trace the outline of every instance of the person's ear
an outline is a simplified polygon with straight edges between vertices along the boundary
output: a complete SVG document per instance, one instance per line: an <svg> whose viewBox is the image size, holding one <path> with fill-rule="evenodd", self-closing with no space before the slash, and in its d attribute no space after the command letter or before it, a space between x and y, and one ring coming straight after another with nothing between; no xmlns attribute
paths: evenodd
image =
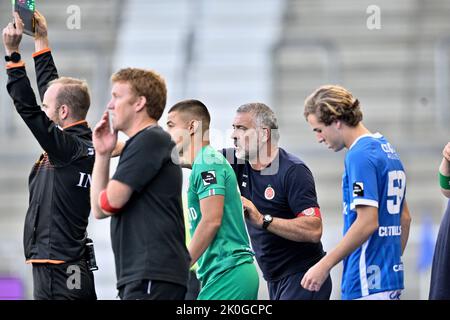
<svg viewBox="0 0 450 320"><path fill-rule="evenodd" d="M270 129L268 128L261 128L260 133L260 137L261 141L266 142L268 142L270 138Z"/></svg>
<svg viewBox="0 0 450 320"><path fill-rule="evenodd" d="M271 139L271 133L272 133L270 128L266 128L264 129L265 133L265 138L266 140L264 141L270 141Z"/></svg>
<svg viewBox="0 0 450 320"><path fill-rule="evenodd" d="M67 105L63 104L58 108L59 118L62 120L66 120L69 116L70 112L70 108Z"/></svg>
<svg viewBox="0 0 450 320"><path fill-rule="evenodd" d="M337 129L341 129L342 127L342 122L339 120L335 120L335 125Z"/></svg>
<svg viewBox="0 0 450 320"><path fill-rule="evenodd" d="M191 120L189 123L188 130L190 135L193 135L198 132L198 131L200 127L200 121L196 120Z"/></svg>
<svg viewBox="0 0 450 320"><path fill-rule="evenodd" d="M135 103L136 109L134 109L138 112L140 112L144 107L145 109L146 103L146 97L144 96L139 96L136 101Z"/></svg>

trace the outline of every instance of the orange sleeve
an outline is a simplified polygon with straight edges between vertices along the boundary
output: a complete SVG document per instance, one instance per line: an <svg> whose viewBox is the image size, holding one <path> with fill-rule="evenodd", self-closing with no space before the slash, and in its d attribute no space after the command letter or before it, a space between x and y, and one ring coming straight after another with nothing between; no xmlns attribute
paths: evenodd
<svg viewBox="0 0 450 320"><path fill-rule="evenodd" d="M32 57L35 58L35 57L45 53L48 52L52 51L51 50L50 48L45 48L45 49L38 51L32 54Z"/></svg>
<svg viewBox="0 0 450 320"><path fill-rule="evenodd" d="M25 65L26 64L22 61L18 61L20 62L14 63L10 62L6 64L6 69L10 69L20 67L24 67Z"/></svg>

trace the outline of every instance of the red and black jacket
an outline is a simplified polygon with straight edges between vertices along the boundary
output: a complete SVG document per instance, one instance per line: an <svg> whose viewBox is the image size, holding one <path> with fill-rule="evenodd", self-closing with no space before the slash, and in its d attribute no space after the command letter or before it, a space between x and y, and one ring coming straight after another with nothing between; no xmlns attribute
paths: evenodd
<svg viewBox="0 0 450 320"><path fill-rule="evenodd" d="M92 132L85 121L80 121L62 129L49 119L37 103L35 95L32 89L23 63L7 66L8 80L7 89L14 102L16 109L44 151L33 167L29 177L29 206L25 220L24 235L24 248L26 261L36 263L60 263L80 260L84 254L85 237L90 209L90 198L89 194L91 178L94 162L94 150L92 142ZM33 55L35 63L39 93L42 100L49 82L59 77L50 50L44 50Z"/></svg>

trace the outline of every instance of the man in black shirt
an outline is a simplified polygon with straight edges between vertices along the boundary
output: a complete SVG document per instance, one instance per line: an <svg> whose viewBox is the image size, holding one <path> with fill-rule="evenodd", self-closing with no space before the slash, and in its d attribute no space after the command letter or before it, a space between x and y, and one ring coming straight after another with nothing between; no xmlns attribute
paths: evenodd
<svg viewBox="0 0 450 320"><path fill-rule="evenodd" d="M190 259L185 243L185 228L181 201L182 183L182 172L177 160L172 161L172 152L175 146L170 137L157 123L163 112L166 102L166 88L164 80L155 72L139 69L129 68L121 70L112 76L112 98L104 115L94 130L93 140L96 153L91 192L91 203L94 214L99 219L111 216L111 235L116 267L117 287L121 299L168 299L183 300L185 296ZM129 138L122 151L118 166L113 178L109 179L110 157L116 145L118 131L124 132ZM108 116L112 116L112 129Z"/></svg>
<svg viewBox="0 0 450 320"><path fill-rule="evenodd" d="M25 65L20 59L19 48L23 31L23 22L15 12L15 27L11 22L3 31L3 37L6 53L8 79L7 88L18 112L44 151L39 160L35 163L29 178L29 208L26 216L24 232L24 249L27 262L33 264L34 299L96 299L93 275L89 268L85 259L86 231L90 209L89 195L90 177L94 162L94 151L92 143L92 133L85 120L90 104L89 92L85 82L71 78L59 78L48 44L46 20L42 15L36 13L35 53L34 58L40 97L43 102L42 109L38 105L25 70Z"/></svg>
<svg viewBox="0 0 450 320"><path fill-rule="evenodd" d="M276 116L269 107L261 103L249 103L238 108L233 124L234 149L224 149L223 152L236 174L244 205L248 230L256 258L264 277L268 284L270 300L310 300L329 299L331 292L331 278L329 277L319 292L311 292L300 287L300 281L307 270L324 256L321 242L322 228L321 216L317 200L313 176L308 167L299 159L278 146L279 135Z"/></svg>

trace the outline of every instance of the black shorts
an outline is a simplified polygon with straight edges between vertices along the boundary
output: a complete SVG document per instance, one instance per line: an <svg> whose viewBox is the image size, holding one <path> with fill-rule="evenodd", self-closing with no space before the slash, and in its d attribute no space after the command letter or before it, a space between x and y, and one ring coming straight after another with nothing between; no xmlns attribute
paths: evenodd
<svg viewBox="0 0 450 320"><path fill-rule="evenodd" d="M332 288L332 281L330 275L324 282L319 291L316 292L307 290L302 287L300 283L306 271L293 274L287 276L277 281L268 281L268 285L270 300L329 300L331 294Z"/></svg>
<svg viewBox="0 0 450 320"><path fill-rule="evenodd" d="M186 287L181 285L169 282L143 279L131 282L119 287L119 295L120 299L125 300L184 300L186 293Z"/></svg>
<svg viewBox="0 0 450 320"><path fill-rule="evenodd" d="M33 270L34 300L97 300L95 289L93 272L88 269L86 261L82 261L59 264L47 264L33 263Z"/></svg>
<svg viewBox="0 0 450 320"><path fill-rule="evenodd" d="M196 275L196 271L192 270L190 270L189 274L189 278L188 280L186 296L185 295L185 300L197 300L201 287L201 284Z"/></svg>

